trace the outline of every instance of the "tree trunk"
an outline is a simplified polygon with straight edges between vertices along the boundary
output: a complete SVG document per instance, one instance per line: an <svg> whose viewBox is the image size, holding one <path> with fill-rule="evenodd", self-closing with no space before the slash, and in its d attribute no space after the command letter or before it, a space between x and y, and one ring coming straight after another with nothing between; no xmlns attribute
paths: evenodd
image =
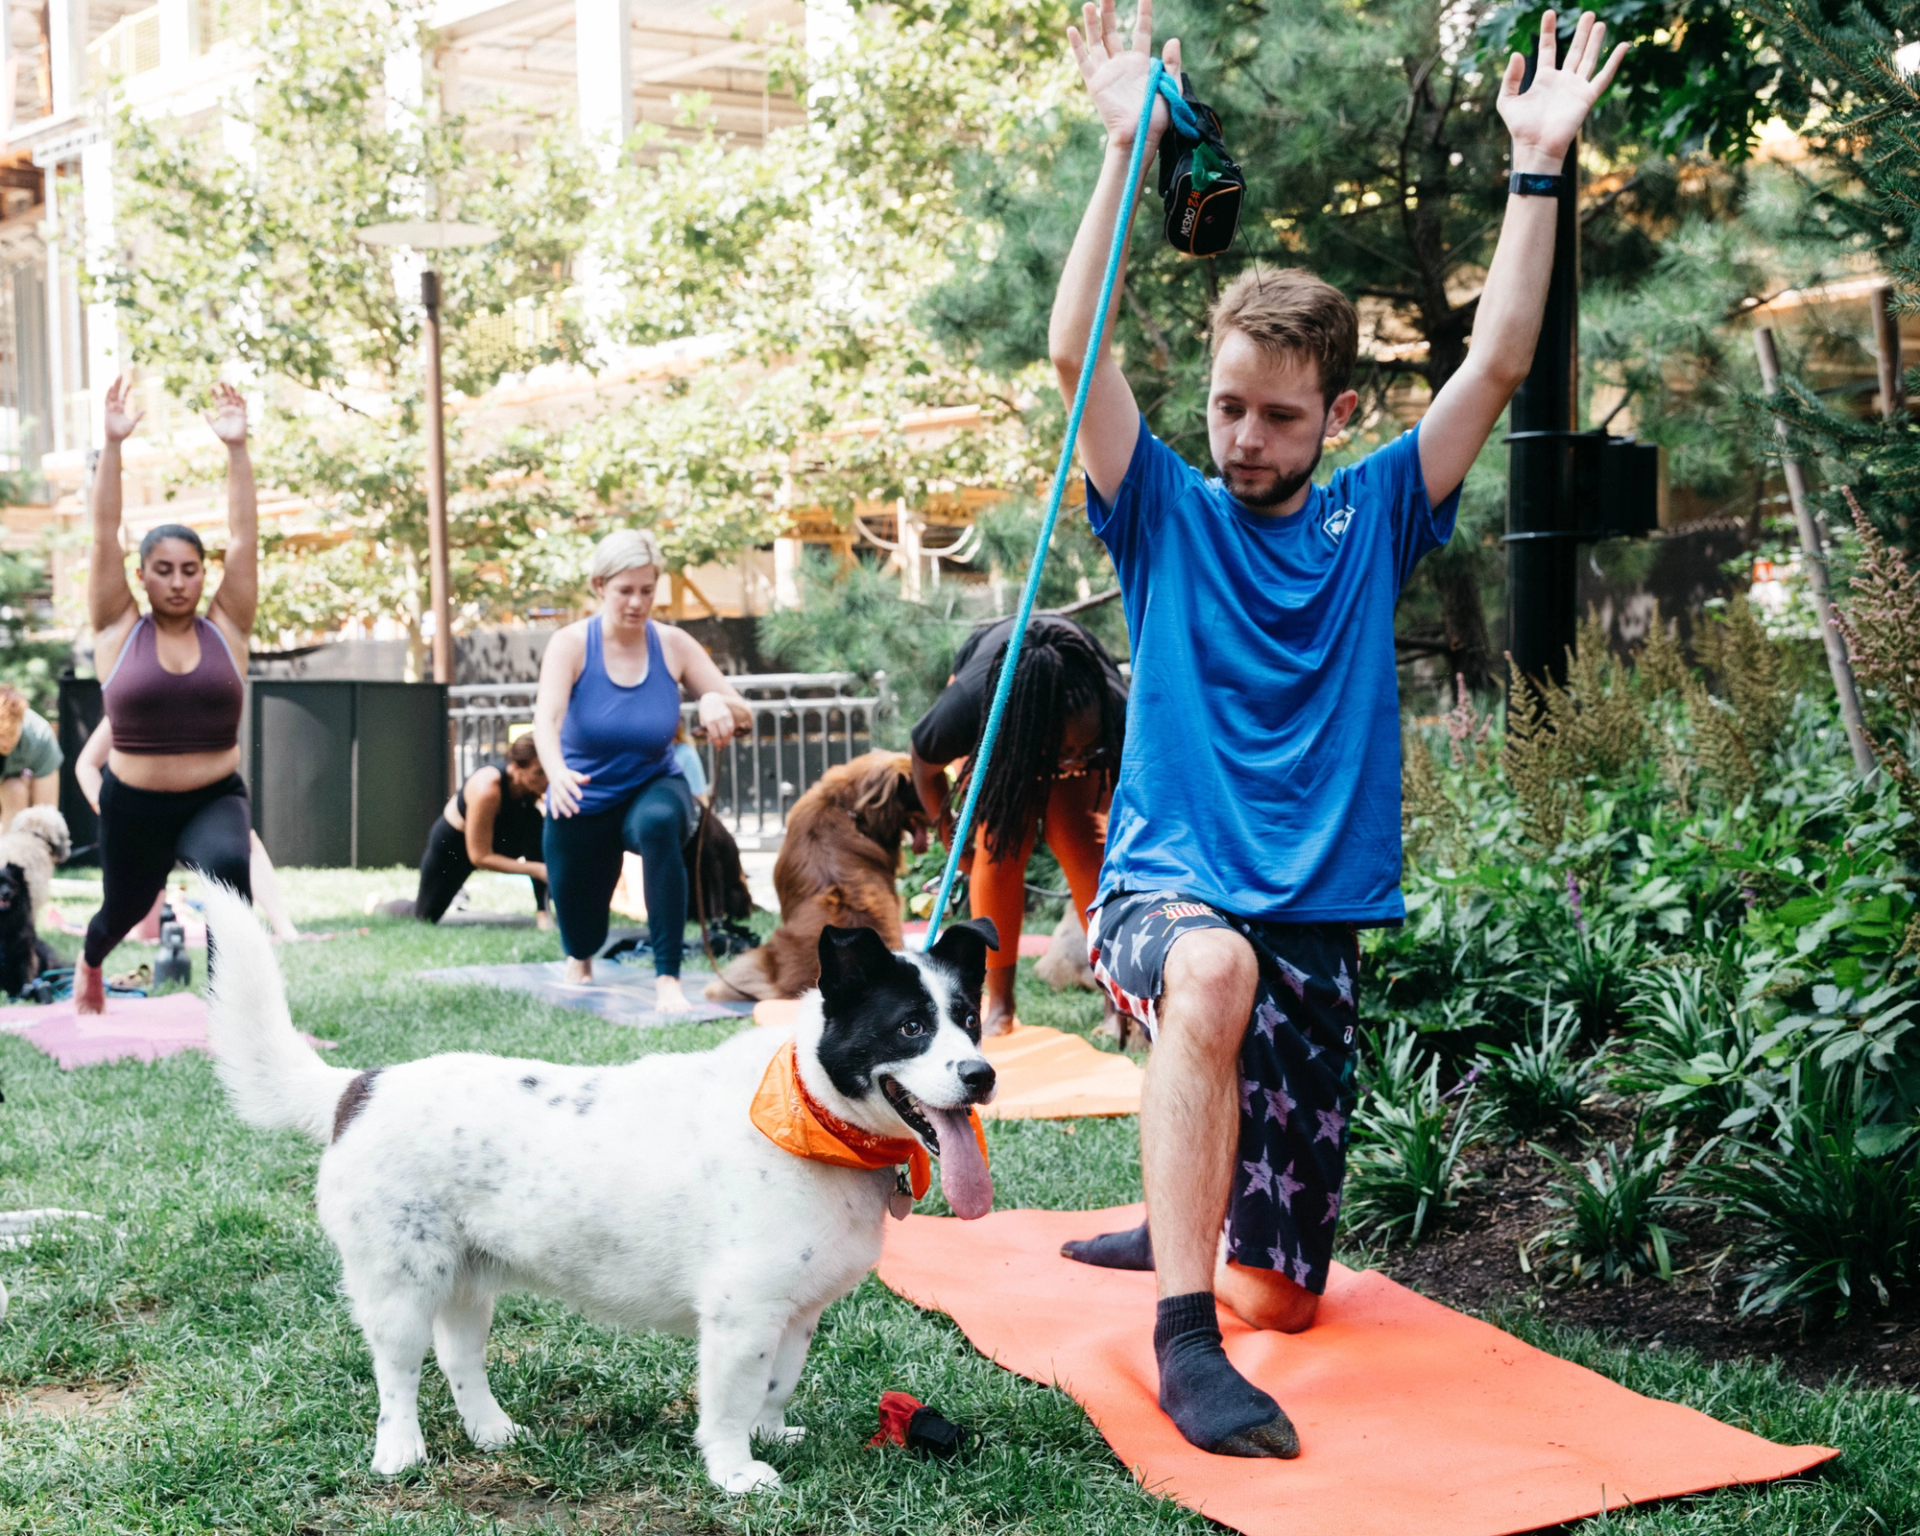
<svg viewBox="0 0 1920 1536"><path fill-rule="evenodd" d="M1490 643L1479 587L1479 563L1474 552L1463 550L1449 557L1442 555L1429 559L1427 568L1440 601L1448 649L1449 672L1464 678L1470 689L1480 690L1495 684Z"/></svg>

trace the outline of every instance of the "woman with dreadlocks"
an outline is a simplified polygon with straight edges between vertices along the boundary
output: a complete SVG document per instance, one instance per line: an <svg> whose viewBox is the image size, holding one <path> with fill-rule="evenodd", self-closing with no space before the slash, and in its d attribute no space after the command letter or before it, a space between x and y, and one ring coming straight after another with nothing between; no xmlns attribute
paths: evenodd
<svg viewBox="0 0 1920 1536"><path fill-rule="evenodd" d="M1098 821L1119 764L1126 711L1126 686L1111 656L1085 628L1063 617L1040 615L1030 621L1004 717L976 808L969 890L972 916L993 919L1001 948L989 957L982 1027L986 1035L1004 1033L1013 1023L1015 978L1026 892L1026 868L1037 837L1042 833L1064 872L1081 924L1097 892L1104 840ZM992 698L997 687L1015 621L1010 619L975 631L957 652L948 686L912 730L912 772L921 801L951 847L954 810L963 799ZM951 790L945 769L960 757L969 760Z"/></svg>

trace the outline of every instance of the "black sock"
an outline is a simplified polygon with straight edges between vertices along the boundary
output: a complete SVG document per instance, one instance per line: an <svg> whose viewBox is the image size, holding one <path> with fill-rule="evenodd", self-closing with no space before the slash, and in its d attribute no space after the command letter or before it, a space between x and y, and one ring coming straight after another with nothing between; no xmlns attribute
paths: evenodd
<svg viewBox="0 0 1920 1536"><path fill-rule="evenodd" d="M1214 1295L1208 1291L1160 1299L1153 1338L1160 1377L1159 1403L1190 1443L1205 1451L1219 1455L1290 1458L1300 1454L1295 1429L1276 1402L1241 1376L1224 1354Z"/></svg>
<svg viewBox="0 0 1920 1536"><path fill-rule="evenodd" d="M1125 1231L1102 1234L1089 1239L1068 1241L1061 1246L1061 1255L1076 1261L1096 1266L1127 1270L1150 1271L1155 1268L1148 1225L1144 1221L1136 1228Z"/></svg>

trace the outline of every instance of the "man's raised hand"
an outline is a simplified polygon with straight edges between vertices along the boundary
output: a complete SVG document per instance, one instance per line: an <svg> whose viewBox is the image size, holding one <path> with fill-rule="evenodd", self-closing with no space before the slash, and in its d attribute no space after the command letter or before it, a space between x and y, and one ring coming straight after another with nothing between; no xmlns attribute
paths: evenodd
<svg viewBox="0 0 1920 1536"><path fill-rule="evenodd" d="M1525 58L1517 52L1511 57L1501 85L1497 108L1513 139L1515 171L1558 173L1588 113L1610 84L1628 48L1625 44L1618 45L1598 73L1606 29L1590 11L1580 15L1564 66L1557 64L1557 15L1549 9L1542 18L1535 79L1524 92L1519 88L1525 73Z"/></svg>
<svg viewBox="0 0 1920 1536"><path fill-rule="evenodd" d="M1101 4L1086 3L1083 7L1083 30L1068 26L1068 42L1113 147L1132 149L1151 62L1152 0L1142 0L1131 39L1117 21L1114 0L1102 0ZM1155 104L1150 131L1149 152L1169 122L1169 110L1163 101ZM1180 44L1173 38L1163 48L1165 67L1178 85L1180 66Z"/></svg>

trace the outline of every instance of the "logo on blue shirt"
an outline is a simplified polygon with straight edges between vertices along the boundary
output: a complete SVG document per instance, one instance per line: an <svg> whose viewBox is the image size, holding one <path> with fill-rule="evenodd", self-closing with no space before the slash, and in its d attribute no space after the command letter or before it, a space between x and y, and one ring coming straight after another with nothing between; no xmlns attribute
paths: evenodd
<svg viewBox="0 0 1920 1536"><path fill-rule="evenodd" d="M1355 515L1355 509L1350 505L1331 510L1321 525L1324 533L1337 545Z"/></svg>

